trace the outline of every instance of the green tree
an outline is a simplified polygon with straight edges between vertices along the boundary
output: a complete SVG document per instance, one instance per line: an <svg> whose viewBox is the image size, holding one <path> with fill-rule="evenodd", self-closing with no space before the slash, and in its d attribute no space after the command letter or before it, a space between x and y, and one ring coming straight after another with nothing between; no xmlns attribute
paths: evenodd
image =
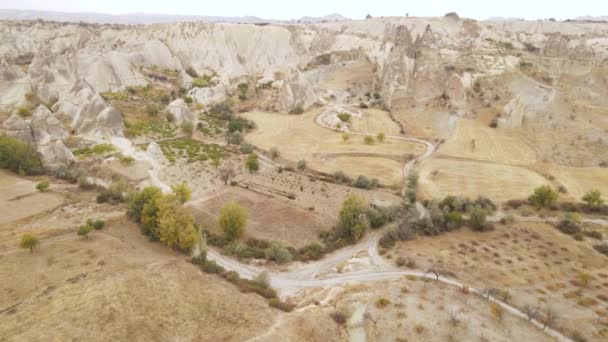
<svg viewBox="0 0 608 342"><path fill-rule="evenodd" d="M555 203L558 197L558 193L549 186L545 185L539 187L535 189L533 194L529 197L529 201L534 205L540 208L547 208L551 206L551 205Z"/></svg>
<svg viewBox="0 0 608 342"><path fill-rule="evenodd" d="M160 239L158 228L158 224L159 208L158 203L163 197L162 191L161 193L156 194L147 201L145 203L142 210L141 217L140 221L143 225L142 229L143 233L155 239Z"/></svg>
<svg viewBox="0 0 608 342"><path fill-rule="evenodd" d="M34 249L34 248L39 245L39 239L32 234L28 233L26 233L22 235L21 240L19 246L24 249L29 249L32 254Z"/></svg>
<svg viewBox="0 0 608 342"><path fill-rule="evenodd" d="M45 192L48 191L49 187L50 186L48 181L41 181L43 182L39 182L36 186L36 189L41 192Z"/></svg>
<svg viewBox="0 0 608 342"><path fill-rule="evenodd" d="M199 236L194 224L194 219L191 213L186 210L182 205L181 200L175 195L167 195L157 199L158 213L158 230L159 240L170 247L176 247L184 251L189 251L197 242Z"/></svg>
<svg viewBox="0 0 608 342"><path fill-rule="evenodd" d="M189 201L191 197L192 190L189 188L185 182L182 183L173 185L172 184L171 188L173 192L182 205L183 204Z"/></svg>
<svg viewBox="0 0 608 342"><path fill-rule="evenodd" d="M244 232L246 227L247 219L247 210L235 203L226 203L220 210L218 221L218 223L223 230L225 235L228 239L233 240L238 239Z"/></svg>
<svg viewBox="0 0 608 342"><path fill-rule="evenodd" d="M364 234L367 229L369 224L366 217L367 203L363 197L352 194L346 197L342 205L339 215L338 230L339 228L340 235L352 242L359 240Z"/></svg>
<svg viewBox="0 0 608 342"><path fill-rule="evenodd" d="M604 204L604 200L601 197L601 192L598 190L591 190L585 194L582 198L583 201L590 207L594 209L598 209L599 208Z"/></svg>
<svg viewBox="0 0 608 342"><path fill-rule="evenodd" d="M247 158L245 162L245 166L251 173L255 172L259 170L259 161L257 155L253 154L250 154Z"/></svg>

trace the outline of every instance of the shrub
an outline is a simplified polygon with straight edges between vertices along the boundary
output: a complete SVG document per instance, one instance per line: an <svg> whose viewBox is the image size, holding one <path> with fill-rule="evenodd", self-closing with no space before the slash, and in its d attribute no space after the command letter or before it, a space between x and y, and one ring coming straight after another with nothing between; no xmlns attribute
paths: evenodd
<svg viewBox="0 0 608 342"><path fill-rule="evenodd" d="M157 106L151 104L146 106L145 111L149 116L155 116L158 114L159 110Z"/></svg>
<svg viewBox="0 0 608 342"><path fill-rule="evenodd" d="M369 145L373 144L374 142L374 138L370 136L365 136L363 142L364 140L364 144Z"/></svg>
<svg viewBox="0 0 608 342"><path fill-rule="evenodd" d="M474 207L470 212L469 223L471 227L474 231L486 231L491 230L491 225L486 222L487 214L486 210L479 207Z"/></svg>
<svg viewBox="0 0 608 342"><path fill-rule="evenodd" d="M247 120L243 118L237 117L238 118L231 119L228 124L227 128L229 132L233 133L231 132L239 131L242 133L246 132L246 131L254 128L255 124L251 121Z"/></svg>
<svg viewBox="0 0 608 342"><path fill-rule="evenodd" d="M582 198L582 199L590 208L594 209L594 210L599 208L604 204L604 200L601 198L601 194L599 190L591 190L585 194Z"/></svg>
<svg viewBox="0 0 608 342"><path fill-rule="evenodd" d="M185 182L180 183L172 185L171 188L173 193L177 198L182 205L190 200L192 191Z"/></svg>
<svg viewBox="0 0 608 342"><path fill-rule="evenodd" d="M5 136L0 136L0 168L5 168L17 173L23 173L29 175L40 174L43 170L40 155L30 146L16 139Z"/></svg>
<svg viewBox="0 0 608 342"><path fill-rule="evenodd" d="M375 302L376 307L380 308L384 308L390 304L391 303L388 299L384 298L380 298Z"/></svg>
<svg viewBox="0 0 608 342"><path fill-rule="evenodd" d="M372 189L378 186L379 185L379 181L375 178L370 179L362 175L360 175L352 184L352 186L361 189Z"/></svg>
<svg viewBox="0 0 608 342"><path fill-rule="evenodd" d="M228 240L234 240L239 238L244 232L246 227L247 221L247 210L235 203L226 203L220 210L218 221L218 223L223 230L225 235Z"/></svg>
<svg viewBox="0 0 608 342"><path fill-rule="evenodd" d="M343 112L341 113L340 113L336 116L343 122L350 122L351 116L349 113Z"/></svg>
<svg viewBox="0 0 608 342"><path fill-rule="evenodd" d="M583 232L584 235L597 240L601 240L603 239L603 235L601 232L593 230L594 231L587 231Z"/></svg>
<svg viewBox="0 0 608 342"><path fill-rule="evenodd" d="M106 223L102 220L89 220L91 219L87 220L87 224L91 226L96 230L100 230L104 228L105 224Z"/></svg>
<svg viewBox="0 0 608 342"><path fill-rule="evenodd" d="M36 186L36 189L41 192L45 192L48 191L50 185L48 181L41 181L43 182L39 182Z"/></svg>
<svg viewBox="0 0 608 342"><path fill-rule="evenodd" d="M225 120L231 120L234 118L234 114L232 110L230 102L226 101L223 101L212 106L209 111L211 115L220 119Z"/></svg>
<svg viewBox="0 0 608 342"><path fill-rule="evenodd" d="M377 141L381 143L385 141L385 134L383 133L378 133L376 139Z"/></svg>
<svg viewBox="0 0 608 342"><path fill-rule="evenodd" d="M318 242L313 242L299 249L297 255L298 255L298 259L304 261L317 260L321 259L325 251L326 247L322 243Z"/></svg>
<svg viewBox="0 0 608 342"><path fill-rule="evenodd" d="M399 267L403 267L407 265L407 259L401 256L396 259L395 264Z"/></svg>
<svg viewBox="0 0 608 342"><path fill-rule="evenodd" d="M279 157L280 155L280 153L277 147L272 147L270 150L270 155L273 160Z"/></svg>
<svg viewBox="0 0 608 342"><path fill-rule="evenodd" d="M181 127L182 131L186 133L190 134L193 132L194 126L192 122L187 120L186 120L182 122Z"/></svg>
<svg viewBox="0 0 608 342"><path fill-rule="evenodd" d="M113 204L119 203L124 201L123 194L127 191L128 187L127 183L122 180L117 181L113 181L108 188L101 191L97 198L97 203L107 202Z"/></svg>
<svg viewBox="0 0 608 342"><path fill-rule="evenodd" d="M302 106L297 106L295 107L289 111L289 114L293 114L297 115L305 113L304 112L304 110Z"/></svg>
<svg viewBox="0 0 608 342"><path fill-rule="evenodd" d="M231 133L229 131L226 136L226 139L229 144L236 145L240 145L243 141L244 140L241 132L239 131L235 131Z"/></svg>
<svg viewBox="0 0 608 342"><path fill-rule="evenodd" d="M608 256L608 244L597 244L599 245L594 245L593 248L598 252L607 256Z"/></svg>
<svg viewBox="0 0 608 342"><path fill-rule="evenodd" d="M35 236L34 235L29 233L26 233L22 235L19 246L24 249L29 249L30 253L33 253L34 248L39 245L39 239Z"/></svg>
<svg viewBox="0 0 608 342"><path fill-rule="evenodd" d="M359 240L364 234L368 227L368 223L365 214L367 204L364 198L353 194L347 196L342 205L342 207L339 213L338 230L340 236L352 242Z"/></svg>
<svg viewBox="0 0 608 342"><path fill-rule="evenodd" d="M350 139L350 135L346 134L348 133L343 133L341 137L342 137L342 141L345 142L346 142Z"/></svg>
<svg viewBox="0 0 608 342"><path fill-rule="evenodd" d="M369 107L369 105L364 102L360 102L359 104L359 108L364 109L370 108Z"/></svg>
<svg viewBox="0 0 608 342"><path fill-rule="evenodd" d="M212 260L205 260L203 264L201 266L201 270L206 273L213 274L224 272L225 269L214 261Z"/></svg>
<svg viewBox="0 0 608 342"><path fill-rule="evenodd" d="M268 303L269 303L269 306L276 308L285 312L292 312L295 307L295 305L290 303L283 302L277 298L271 298Z"/></svg>
<svg viewBox="0 0 608 342"><path fill-rule="evenodd" d="M452 230L459 228L463 225L463 221L462 214L458 212L454 211L443 214L444 215L445 223L447 231Z"/></svg>
<svg viewBox="0 0 608 342"><path fill-rule="evenodd" d="M92 226L88 225L85 224L85 225L80 226L77 232L78 235L88 239L88 234L94 229Z"/></svg>
<svg viewBox="0 0 608 342"><path fill-rule="evenodd" d="M563 233L569 235L574 235L580 233L581 233L581 229L579 225L574 221L570 219L564 219L558 223L556 227Z"/></svg>
<svg viewBox="0 0 608 342"><path fill-rule="evenodd" d="M529 201L534 205L540 208L547 208L554 204L558 197L558 193L550 187L545 185L535 189L533 194L529 197Z"/></svg>
<svg viewBox="0 0 608 342"><path fill-rule="evenodd" d="M279 242L272 242L270 247L265 251L265 255L268 260L273 261L279 264L282 264L290 261L294 258L287 248L283 247Z"/></svg>
<svg viewBox="0 0 608 342"><path fill-rule="evenodd" d="M302 170L306 169L306 161L304 160L299 160L296 165L296 166L298 170Z"/></svg>
<svg viewBox="0 0 608 342"><path fill-rule="evenodd" d="M334 173L334 177L335 181L337 184L342 184L349 183L353 180L351 178L347 176L344 172L340 171L338 171Z"/></svg>
<svg viewBox="0 0 608 342"><path fill-rule="evenodd" d="M244 141L240 144L240 152L244 154L250 154L253 152L254 146L251 144Z"/></svg>
<svg viewBox="0 0 608 342"><path fill-rule="evenodd" d="M193 103L193 101L192 97L188 96L186 96L182 99L184 99L185 103L189 104Z"/></svg>
<svg viewBox="0 0 608 342"><path fill-rule="evenodd" d="M259 161L257 155L253 154L250 154L247 158L245 162L245 166L249 172L253 173L259 170Z"/></svg>
<svg viewBox="0 0 608 342"><path fill-rule="evenodd" d="M346 317L343 313L338 311L335 311L330 314L330 315L335 322L340 325L344 325L346 323L347 319Z"/></svg>
<svg viewBox="0 0 608 342"><path fill-rule="evenodd" d="M124 156L126 155L119 154L118 156L119 162L123 165L130 165L134 162L134 158L129 156Z"/></svg>
<svg viewBox="0 0 608 342"><path fill-rule="evenodd" d="M371 228L377 228L381 227L386 224L388 220L387 215L387 214L384 210L380 208L376 208L368 207L366 211L366 215Z"/></svg>

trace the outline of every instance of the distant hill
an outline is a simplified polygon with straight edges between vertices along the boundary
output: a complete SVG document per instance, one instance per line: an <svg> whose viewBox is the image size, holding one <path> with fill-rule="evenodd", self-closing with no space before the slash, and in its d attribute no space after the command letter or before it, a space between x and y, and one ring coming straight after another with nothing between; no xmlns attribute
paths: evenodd
<svg viewBox="0 0 608 342"><path fill-rule="evenodd" d="M583 16L575 19L575 20L582 21L608 21L608 16Z"/></svg>
<svg viewBox="0 0 608 342"><path fill-rule="evenodd" d="M348 20L348 18L336 13L321 17L303 17L298 20L283 20L265 19L254 16L234 17L209 16L199 15L177 15L163 14L141 13L117 14L118 15L89 12L67 12L24 10L0 9L0 20L34 20L41 19L49 21L72 22L82 22L106 24L120 24L133 25L180 22L197 22L220 23L247 23L254 24L267 23L298 22L315 23Z"/></svg>

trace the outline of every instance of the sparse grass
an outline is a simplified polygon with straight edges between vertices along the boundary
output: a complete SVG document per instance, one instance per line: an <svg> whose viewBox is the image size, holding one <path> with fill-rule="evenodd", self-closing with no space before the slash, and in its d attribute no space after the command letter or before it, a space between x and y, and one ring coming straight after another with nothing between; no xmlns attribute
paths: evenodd
<svg viewBox="0 0 608 342"><path fill-rule="evenodd" d="M197 125L197 130L204 134L209 135L216 135L220 134L225 131L228 124L228 121L221 119L211 115L201 115L199 118L199 122Z"/></svg>
<svg viewBox="0 0 608 342"><path fill-rule="evenodd" d="M218 144L208 144L189 138L178 139L160 142L160 146L163 153L168 160L173 163L179 158L187 158L188 162L206 161L216 159L220 160L224 155L224 151Z"/></svg>
<svg viewBox="0 0 608 342"><path fill-rule="evenodd" d="M387 306L392 303L387 299L385 298L379 298L375 303L376 307L380 308L381 309L387 307Z"/></svg>
<svg viewBox="0 0 608 342"><path fill-rule="evenodd" d="M80 158L86 158L94 156L107 154L116 152L116 149L113 145L109 144L101 143L103 144L99 144L92 146L88 146L76 149L72 151L74 155Z"/></svg>

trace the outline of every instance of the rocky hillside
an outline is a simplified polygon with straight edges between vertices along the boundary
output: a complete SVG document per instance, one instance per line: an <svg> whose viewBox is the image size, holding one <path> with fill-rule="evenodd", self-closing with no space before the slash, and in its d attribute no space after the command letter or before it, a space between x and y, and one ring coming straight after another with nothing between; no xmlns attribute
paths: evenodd
<svg viewBox="0 0 608 342"><path fill-rule="evenodd" d="M353 61L367 61L373 65L373 74L365 86L348 89L348 96L358 103L373 93L384 108L397 111L432 107L440 111L471 117L492 109L489 124L506 129L538 124L567 128L570 116L608 107L608 25L600 23L505 21L479 22L452 15L441 18L386 18L314 24L219 24L183 23L130 26L55 23L27 21L0 22L0 109L7 113L27 104L32 95L44 103L57 103L50 109L69 121L69 127L77 133L119 134L121 124L116 111L105 103L96 93L123 90L129 86L141 86L171 75L199 103L206 105L220 100L243 81L275 91L268 99L275 110L286 111L308 107L324 100L316 87L337 64ZM605 127L582 119L578 133L584 142L601 152L607 147ZM212 81L213 87L201 86L197 77Z"/></svg>

